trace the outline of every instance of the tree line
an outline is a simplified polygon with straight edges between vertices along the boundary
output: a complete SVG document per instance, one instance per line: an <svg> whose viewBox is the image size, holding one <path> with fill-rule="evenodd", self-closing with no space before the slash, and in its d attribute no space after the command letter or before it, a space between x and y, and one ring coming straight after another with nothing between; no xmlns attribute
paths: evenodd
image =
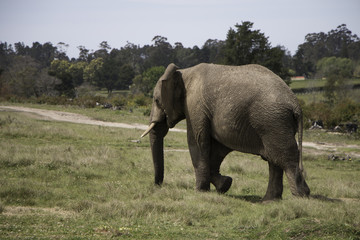
<svg viewBox="0 0 360 240"><path fill-rule="evenodd" d="M259 30L253 29L253 23L246 21L229 29L225 40L210 39L205 42L202 47L184 47L179 41L173 45L169 43L167 38L162 36L155 36L149 45L140 46L129 42L119 49L113 48L105 41L101 42L97 51L91 51L84 46L78 46L80 56L71 59L66 55L67 44L60 42L56 46L49 42L42 44L36 41L30 47L21 42L15 43L14 46L5 42L0 42L0 96L13 95L26 97L47 95L52 96L61 95L71 97L75 97L80 94L82 89L101 88L106 88L109 94L114 90L130 90L134 93L141 93L145 95L150 95L155 84L167 65L172 62L183 68L190 67L200 63L211 63L233 65L254 64L260 64L267 67L283 78L289 84L291 76L300 75L309 78L329 76L334 86L338 85L337 80L354 76L360 76L360 39L343 24L327 33L310 33L305 36L305 42L299 45L297 51L293 56L284 46L272 46L267 36Z"/></svg>

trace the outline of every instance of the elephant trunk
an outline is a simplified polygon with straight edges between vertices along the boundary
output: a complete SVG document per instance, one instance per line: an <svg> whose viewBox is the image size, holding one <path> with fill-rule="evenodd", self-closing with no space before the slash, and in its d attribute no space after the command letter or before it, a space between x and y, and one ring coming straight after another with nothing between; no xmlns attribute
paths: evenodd
<svg viewBox="0 0 360 240"><path fill-rule="evenodd" d="M162 184L164 176L164 148L163 150L164 143L163 145L164 138L168 131L168 128L166 124L161 122L159 123L158 123L151 129L150 134L150 140L152 155L154 167L155 175L155 184L160 185Z"/></svg>

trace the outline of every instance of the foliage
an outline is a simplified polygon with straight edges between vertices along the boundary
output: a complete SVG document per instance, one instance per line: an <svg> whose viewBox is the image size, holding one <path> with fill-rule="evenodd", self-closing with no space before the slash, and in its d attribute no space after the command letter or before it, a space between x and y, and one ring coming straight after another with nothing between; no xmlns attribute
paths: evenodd
<svg viewBox="0 0 360 240"><path fill-rule="evenodd" d="M304 101L300 101L301 103L304 115L304 119L305 127L309 129L311 122L320 120L324 123L324 127L328 129L332 129L336 126L342 123L355 122L353 123L360 122L360 103L356 103L349 99L343 99L342 101L332 105L328 103L322 102L315 103L315 102L306 105Z"/></svg>
<svg viewBox="0 0 360 240"><path fill-rule="evenodd" d="M253 23L247 21L240 24L235 24L236 30L230 28L227 34L225 45L225 64L234 65L243 65L253 63L261 63L265 60L266 51L270 49L270 45L268 42L268 37L265 37L264 33L261 33L260 30L251 30Z"/></svg>
<svg viewBox="0 0 360 240"><path fill-rule="evenodd" d="M138 92L145 94L147 96L152 96L153 92L153 90L158 80L164 72L165 71L165 67L161 66L156 66L158 67L152 67L147 70L141 75L136 76L134 79L134 84L131 86L131 90L135 93L139 93Z"/></svg>
<svg viewBox="0 0 360 240"><path fill-rule="evenodd" d="M339 58L332 56L334 57L323 58L317 62L317 71L321 78L322 77L327 77L331 75L335 75L340 76L346 78L351 78L353 74L353 64L351 60L347 58Z"/></svg>
<svg viewBox="0 0 360 240"><path fill-rule="evenodd" d="M7 58L8 64L3 71L1 75L0 82L1 92L3 96L10 95L15 95L24 97L37 96L44 94L53 95L55 94L55 88L58 83L56 79L52 77L47 74L47 68L42 68L39 62L28 56L11 56Z"/></svg>
<svg viewBox="0 0 360 240"><path fill-rule="evenodd" d="M93 59L84 70L84 79L88 82L100 88L105 87L110 95L114 89L123 90L128 88L132 84L132 80L135 74L133 68L128 64L122 64L120 58L115 50L108 54L106 49L98 50L94 55L98 57ZM103 48L108 47L103 41Z"/></svg>
<svg viewBox="0 0 360 240"><path fill-rule="evenodd" d="M75 88L73 80L69 68L70 70L70 64L68 61L64 60L53 60L51 64L49 71L49 75L53 76L61 80L61 83L56 86L55 88L58 92L59 90L60 95L64 95L68 97L75 97Z"/></svg>
<svg viewBox="0 0 360 240"><path fill-rule="evenodd" d="M299 45L296 53L294 57L295 68L297 75L301 75L310 76L315 74L316 69L315 67L317 62L323 58L331 57L332 56L340 58L348 58L354 61L360 60L360 40L358 36L354 34L347 28L345 24L343 24L338 26L335 30L332 30L327 33L322 32L318 33L310 33L305 36L305 42Z"/></svg>
<svg viewBox="0 0 360 240"><path fill-rule="evenodd" d="M91 84L96 85L97 82L100 82L100 78L101 72L104 62L103 58L98 58L94 59L88 64L84 70L84 80L90 83Z"/></svg>
<svg viewBox="0 0 360 240"><path fill-rule="evenodd" d="M128 90L130 86L134 87L132 90L150 95L152 86L147 80L143 81L142 75L148 70L154 67L165 67L172 62L182 68L190 67L203 62L208 63L239 65L251 63L261 64L277 74L289 85L289 76L296 75L303 75L307 77L315 77L317 72L316 64L322 59L334 56L338 58L348 58L353 62L354 75L359 76L360 39L343 24L327 33L311 33L306 35L304 43L299 45L297 52L293 57L283 46L272 47L266 35L259 30L254 30L252 22L246 21L241 24L236 24L234 29L230 28L225 40L209 39L201 46L185 47L180 41L172 45L165 36L157 35L152 39L151 44L142 46L129 42L123 47L117 48L111 48L107 41L102 41L97 50L90 50L83 46L78 46L79 56L70 60L66 53L69 44L60 42L55 45L49 42L43 44L35 42L28 46L21 42L15 43L14 46L5 42L0 42L0 93L4 96L17 95L23 97L29 97L45 95L66 95L70 97L78 96L78 89L85 90L81 85L101 88L106 88L109 96L115 90ZM62 63L57 66L50 66L54 62ZM144 82L145 86L138 85ZM47 71L52 76L48 76Z"/></svg>
<svg viewBox="0 0 360 240"><path fill-rule="evenodd" d="M347 92L346 85L346 80L353 76L353 64L351 60L347 58L342 58L330 57L328 58L324 58L317 62L317 66L318 72L321 77L326 77L325 93L324 94L328 102L332 104L336 101L342 101L346 96Z"/></svg>
<svg viewBox="0 0 360 240"><path fill-rule="evenodd" d="M126 64L125 64L120 67L119 72L118 80L115 85L115 88L119 90L128 90L132 83L132 81L135 75L135 71L134 70L130 65Z"/></svg>
<svg viewBox="0 0 360 240"><path fill-rule="evenodd" d="M280 76L284 79L288 77L289 71L284 67L283 63L283 59L285 55L285 51L280 47L271 48L271 46L268 41L268 37L265 37L265 34L260 32L260 30L251 30L253 26L253 23L247 21L240 24L235 24L236 30L230 28L227 35L224 48L225 64L232 65L259 64L267 67L274 72Z"/></svg>
<svg viewBox="0 0 360 240"><path fill-rule="evenodd" d="M69 66L68 71L70 74L71 75L74 86L81 86L84 82L84 71L87 65L87 63L83 61L79 61L73 63Z"/></svg>

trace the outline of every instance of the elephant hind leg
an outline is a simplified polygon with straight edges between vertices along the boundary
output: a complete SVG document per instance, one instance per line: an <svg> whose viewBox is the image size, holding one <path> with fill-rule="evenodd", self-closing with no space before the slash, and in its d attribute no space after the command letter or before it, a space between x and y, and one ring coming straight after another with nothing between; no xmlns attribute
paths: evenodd
<svg viewBox="0 0 360 240"><path fill-rule="evenodd" d="M308 197L310 194L310 190L300 170L298 165L289 165L285 170L286 175L289 183L291 192L295 196L304 197Z"/></svg>
<svg viewBox="0 0 360 240"><path fill-rule="evenodd" d="M269 201L282 198L283 186L283 169L278 166L277 166L270 162L268 162L269 168L269 181L267 191L263 199L263 201Z"/></svg>
<svg viewBox="0 0 360 240"><path fill-rule="evenodd" d="M210 175L211 173L210 180L211 182L215 187L218 193L224 193L228 191L231 186L232 182L232 178L228 176L224 176L220 174L220 166L223 160L228 153L232 151L232 150L226 147L218 142L214 139L213 138L211 143L210 166Z"/></svg>
<svg viewBox="0 0 360 240"><path fill-rule="evenodd" d="M294 137L290 138L290 137L277 144L273 143L267 145L267 157L269 164L269 184L268 191L264 198L266 198L269 196L277 196L280 192L280 188L282 191L282 180L284 170L287 177L290 188L292 194L296 196L309 196L310 191L300 171L299 166L299 154L298 147L296 141Z"/></svg>
<svg viewBox="0 0 360 240"><path fill-rule="evenodd" d="M295 140L294 140L292 145L286 156L287 158L285 159L284 166L283 168L287 177L291 192L294 196L306 197L310 195L310 190L307 184L301 171L300 172L299 159L300 156L297 145Z"/></svg>

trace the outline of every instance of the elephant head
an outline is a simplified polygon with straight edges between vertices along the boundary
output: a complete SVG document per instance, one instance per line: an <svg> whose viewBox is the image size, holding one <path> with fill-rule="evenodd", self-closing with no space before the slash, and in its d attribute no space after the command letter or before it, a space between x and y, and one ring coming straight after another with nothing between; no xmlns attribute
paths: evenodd
<svg viewBox="0 0 360 240"><path fill-rule="evenodd" d="M185 91L183 82L181 77L181 73L176 70L180 69L174 64L170 64L163 75L159 79L154 89L152 108L150 118L150 127L140 136L143 137L149 133L150 133L150 141L155 173L155 184L161 185L163 181L164 169L163 140L167 133L169 128L174 127L177 123L185 118L184 111L184 97Z"/></svg>

